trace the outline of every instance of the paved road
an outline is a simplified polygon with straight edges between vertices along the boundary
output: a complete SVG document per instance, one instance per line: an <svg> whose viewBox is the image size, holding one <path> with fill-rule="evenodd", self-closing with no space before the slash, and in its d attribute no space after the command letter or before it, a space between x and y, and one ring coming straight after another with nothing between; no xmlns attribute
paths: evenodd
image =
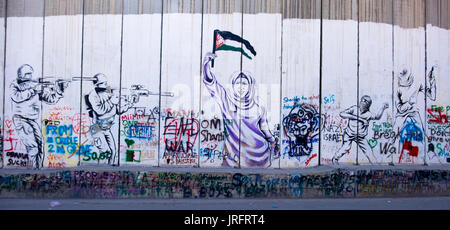
<svg viewBox="0 0 450 230"><path fill-rule="evenodd" d="M0 199L0 210L450 210L450 197L434 197L422 198L394 198L346 199L256 199L246 200L242 199L206 200L184 199L168 199L164 200L146 199L119 199L115 200L105 199L63 199L59 200L39 199Z"/></svg>

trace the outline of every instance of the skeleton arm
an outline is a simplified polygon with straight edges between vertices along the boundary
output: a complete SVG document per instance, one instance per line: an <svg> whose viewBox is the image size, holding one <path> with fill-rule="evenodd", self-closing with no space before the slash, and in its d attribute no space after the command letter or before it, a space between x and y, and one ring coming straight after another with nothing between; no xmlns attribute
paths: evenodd
<svg viewBox="0 0 450 230"><path fill-rule="evenodd" d="M425 92L427 97L434 101L436 100L436 86L435 69L434 69L435 67L433 66L429 74L428 73L428 78L430 85L429 87L426 87L426 92Z"/></svg>

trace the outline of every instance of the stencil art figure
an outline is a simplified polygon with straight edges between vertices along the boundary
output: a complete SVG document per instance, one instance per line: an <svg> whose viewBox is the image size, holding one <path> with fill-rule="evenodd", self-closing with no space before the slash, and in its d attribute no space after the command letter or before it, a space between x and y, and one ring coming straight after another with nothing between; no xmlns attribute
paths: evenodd
<svg viewBox="0 0 450 230"><path fill-rule="evenodd" d="M117 90L113 90L108 85L106 77L103 73L97 73L93 78L94 89L89 94L85 96L85 101L88 107L89 115L92 119L91 133L94 139L94 144L99 151L99 154L106 154L109 165L118 165L118 153L115 140L111 130L113 124L116 116L124 113L134 105L138 100L138 95L132 95L133 97L129 100L124 96L119 108L119 103L120 99Z"/></svg>
<svg viewBox="0 0 450 230"><path fill-rule="evenodd" d="M269 129L266 112L265 108L258 104L255 100L255 81L250 73L239 72L232 75L232 90L226 90L217 80L211 71L210 62L218 56L212 53L206 53L203 63L203 71L204 75L203 82L211 95L214 98L221 108L223 119L231 121L226 127L228 135L225 140L224 151L223 166L238 167L239 164L248 167L269 167L271 164L271 155L275 156L279 155L278 139L272 135ZM242 153L242 157L240 162L240 153Z"/></svg>
<svg viewBox="0 0 450 230"><path fill-rule="evenodd" d="M422 92L427 97L433 101L436 101L436 95L435 66L433 66L427 77L427 81L431 85L429 86L421 84L417 85L414 84L414 76L406 67L398 74L398 87L395 96L395 109L396 107L395 119L393 127L395 132L402 132L406 124L417 127L417 130L421 129L419 133L423 133L425 129L421 118L419 108L416 106L418 94ZM407 133L404 135L400 135L402 140L407 142L411 141L411 137L402 138L406 136L412 136ZM424 137L419 137L416 138L412 137L418 141L419 138L423 140ZM393 144L396 140L396 137L393 138ZM393 164L393 156L392 161L390 164Z"/></svg>
<svg viewBox="0 0 450 230"><path fill-rule="evenodd" d="M13 110L13 115L12 119L16 130L26 149L34 169L39 169L43 167L44 157L41 128L39 117L42 102L49 104L56 104L63 96L64 89L68 86L68 82L50 83L46 82L44 84L43 78L34 78L33 75L34 70L30 65L25 64L17 69L17 80L10 85Z"/></svg>
<svg viewBox="0 0 450 230"><path fill-rule="evenodd" d="M340 115L343 119L348 119L348 124L344 131L343 140L342 145L338 151L337 151L332 159L332 164L338 164L339 159L347 153L351 148L353 141L357 144L361 150L365 155L371 164L378 162L376 156L372 152L367 154L367 150L372 150L365 139L368 133L369 124L371 120L378 120L382 117L383 113L390 106L385 102L382 107L377 114L373 115L370 111L370 107L372 103L372 99L366 95L361 98L359 106L355 105L341 112ZM358 114L358 109L359 111L359 117Z"/></svg>

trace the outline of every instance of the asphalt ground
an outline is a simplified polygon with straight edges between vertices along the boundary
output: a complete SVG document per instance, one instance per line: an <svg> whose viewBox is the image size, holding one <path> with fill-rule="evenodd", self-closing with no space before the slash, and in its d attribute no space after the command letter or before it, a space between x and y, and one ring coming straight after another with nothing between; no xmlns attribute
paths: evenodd
<svg viewBox="0 0 450 230"><path fill-rule="evenodd" d="M394 197L392 198L355 198L323 199L0 199L0 210L450 210L450 197L412 197L404 198Z"/></svg>

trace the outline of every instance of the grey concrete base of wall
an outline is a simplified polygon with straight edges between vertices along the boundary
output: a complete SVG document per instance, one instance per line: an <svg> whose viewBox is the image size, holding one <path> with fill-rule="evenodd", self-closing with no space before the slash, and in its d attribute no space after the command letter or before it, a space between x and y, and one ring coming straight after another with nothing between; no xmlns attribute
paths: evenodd
<svg viewBox="0 0 450 230"><path fill-rule="evenodd" d="M383 166L344 166L338 167L320 166L307 169L287 170L217 169L193 168L119 168L101 168L49 169L37 171L0 169L0 198L139 198L185 198L189 199L266 198L356 198L369 197L450 196L450 179L449 175L450 167L416 166L395 167Z"/></svg>

